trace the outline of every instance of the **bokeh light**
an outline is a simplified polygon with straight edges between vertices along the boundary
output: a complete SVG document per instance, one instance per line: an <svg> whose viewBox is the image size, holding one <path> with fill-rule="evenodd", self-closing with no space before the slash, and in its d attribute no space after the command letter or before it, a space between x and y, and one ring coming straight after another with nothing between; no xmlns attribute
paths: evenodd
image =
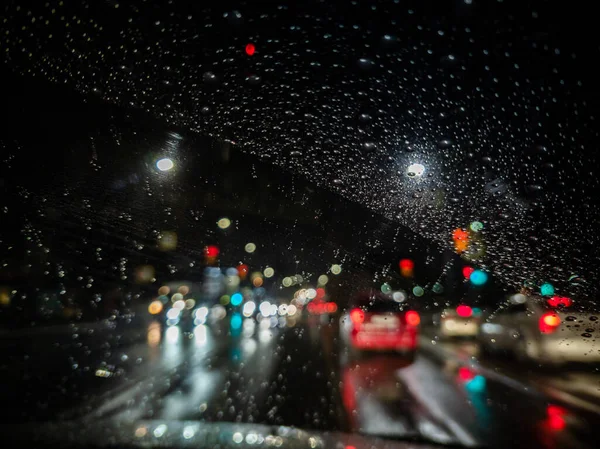
<svg viewBox="0 0 600 449"><path fill-rule="evenodd" d="M484 285L488 280L488 276L487 273L481 270L474 270L469 277L470 281L473 285L480 286Z"/></svg>
<svg viewBox="0 0 600 449"><path fill-rule="evenodd" d="M154 300L149 304L148 309L149 313L153 315L159 314L162 310L163 306L162 302L158 300Z"/></svg>
<svg viewBox="0 0 600 449"><path fill-rule="evenodd" d="M282 285L285 287L289 287L291 286L293 282L291 278L292 277L284 277L282 281Z"/></svg>
<svg viewBox="0 0 600 449"><path fill-rule="evenodd" d="M158 246L161 251L171 251L177 248L177 243L178 239L176 233L171 231L165 231L160 234L158 241Z"/></svg>
<svg viewBox="0 0 600 449"><path fill-rule="evenodd" d="M555 291L554 287L552 284L548 283L545 283L541 285L540 289L540 293L544 296L550 296L554 295Z"/></svg>
<svg viewBox="0 0 600 449"><path fill-rule="evenodd" d="M480 232L484 227L483 223L482 223L478 221L475 221L471 223L469 227L473 232Z"/></svg>
<svg viewBox="0 0 600 449"><path fill-rule="evenodd" d="M217 226L221 229L225 229L229 228L231 224L231 220L228 218L224 217L220 219L219 219L217 223Z"/></svg>
<svg viewBox="0 0 600 449"><path fill-rule="evenodd" d="M471 275L475 270L474 268L469 266L466 266L462 268L462 273L465 278L466 279L470 279Z"/></svg>
<svg viewBox="0 0 600 449"><path fill-rule="evenodd" d="M248 253L254 253L256 249L256 245L254 243L250 242L245 245L245 251Z"/></svg>
<svg viewBox="0 0 600 449"><path fill-rule="evenodd" d="M156 167L161 171L168 171L172 169L173 169L174 165L173 161L168 158L164 158L159 160L156 162Z"/></svg>
<svg viewBox="0 0 600 449"><path fill-rule="evenodd" d="M340 274L342 270L341 266L338 264L333 264L330 269L333 274L336 275Z"/></svg>
<svg viewBox="0 0 600 449"><path fill-rule="evenodd" d="M273 268L269 267L268 267L264 269L263 273L266 278L271 278L274 274L275 272Z"/></svg>
<svg viewBox="0 0 600 449"><path fill-rule="evenodd" d="M407 176L413 178L421 177L424 174L425 168L422 164L416 163L409 165L407 169Z"/></svg>
<svg viewBox="0 0 600 449"><path fill-rule="evenodd" d="M412 290L413 295L417 297L420 297L424 295L424 290L423 288L419 286L415 286Z"/></svg>
<svg viewBox="0 0 600 449"><path fill-rule="evenodd" d="M234 293L231 297L230 301L232 306L237 306L241 305L243 301L243 297L241 293L237 292L239 293Z"/></svg>
<svg viewBox="0 0 600 449"><path fill-rule="evenodd" d="M402 291L395 291L394 293L393 291L392 298L393 300L399 303L404 302L406 299L406 294Z"/></svg>
<svg viewBox="0 0 600 449"><path fill-rule="evenodd" d="M245 51L248 56L251 56L255 54L256 48L254 44L252 43L248 43L245 48Z"/></svg>
<svg viewBox="0 0 600 449"><path fill-rule="evenodd" d="M327 284L329 280L328 276L324 274L323 274L318 277L317 283L319 286L323 286Z"/></svg>

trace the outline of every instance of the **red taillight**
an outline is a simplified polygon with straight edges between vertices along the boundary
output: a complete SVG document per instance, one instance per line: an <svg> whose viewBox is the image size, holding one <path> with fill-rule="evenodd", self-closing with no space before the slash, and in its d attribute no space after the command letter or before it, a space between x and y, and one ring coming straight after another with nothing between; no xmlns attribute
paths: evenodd
<svg viewBox="0 0 600 449"><path fill-rule="evenodd" d="M360 324L364 321L365 317L365 315L364 311L358 308L354 308L356 309L352 309L350 313L350 317L353 323L356 324Z"/></svg>
<svg viewBox="0 0 600 449"><path fill-rule="evenodd" d="M471 316L472 314L472 309L470 306L464 305L459 305L456 310L457 314L461 317L462 317L466 318Z"/></svg>
<svg viewBox="0 0 600 449"><path fill-rule="evenodd" d="M561 305L565 307L569 307L572 305L572 301L570 298L566 297L556 296L554 296L547 300L548 305L552 307L557 307Z"/></svg>
<svg viewBox="0 0 600 449"><path fill-rule="evenodd" d="M420 317L417 311L407 311L405 315L405 320L408 325L414 326L418 326L420 323Z"/></svg>
<svg viewBox="0 0 600 449"><path fill-rule="evenodd" d="M560 318L557 314L552 312L549 312L541 316L539 323L539 328L542 333L549 333L553 332L557 329L561 322Z"/></svg>

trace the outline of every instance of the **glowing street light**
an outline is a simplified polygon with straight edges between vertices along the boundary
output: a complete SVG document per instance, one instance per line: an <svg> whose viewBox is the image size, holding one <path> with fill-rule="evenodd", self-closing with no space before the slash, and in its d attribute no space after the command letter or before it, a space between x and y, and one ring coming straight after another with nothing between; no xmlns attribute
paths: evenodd
<svg viewBox="0 0 600 449"><path fill-rule="evenodd" d="M415 163L408 166L407 171L407 176L411 178L416 178L420 177L424 174L425 168L422 164Z"/></svg>
<svg viewBox="0 0 600 449"><path fill-rule="evenodd" d="M159 160L156 162L156 167L161 171L168 171L172 169L173 169L174 165L173 161L168 158L164 158Z"/></svg>

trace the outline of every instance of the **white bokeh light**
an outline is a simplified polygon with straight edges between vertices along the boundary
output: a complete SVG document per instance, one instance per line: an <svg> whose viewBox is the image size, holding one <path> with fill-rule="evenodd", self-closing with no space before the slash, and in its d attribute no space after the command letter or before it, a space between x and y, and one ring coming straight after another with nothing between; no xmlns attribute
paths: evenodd
<svg viewBox="0 0 600 449"><path fill-rule="evenodd" d="M156 162L156 167L161 171L167 171L171 170L174 166L174 164L172 160L168 158L164 158L159 160Z"/></svg>
<svg viewBox="0 0 600 449"><path fill-rule="evenodd" d="M412 178L419 177L420 177L424 174L425 168L422 164L415 163L408 166L407 171L407 175Z"/></svg>

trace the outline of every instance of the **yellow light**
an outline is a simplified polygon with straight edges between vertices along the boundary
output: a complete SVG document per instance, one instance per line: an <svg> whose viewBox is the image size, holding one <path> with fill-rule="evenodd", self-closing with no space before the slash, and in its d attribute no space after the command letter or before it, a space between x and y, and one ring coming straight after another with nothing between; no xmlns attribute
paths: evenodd
<svg viewBox="0 0 600 449"><path fill-rule="evenodd" d="M161 302L162 301L156 300L150 303L148 307L148 310L150 314L154 315L158 314L162 311L163 307L163 306Z"/></svg>
<svg viewBox="0 0 600 449"><path fill-rule="evenodd" d="M217 224L220 229L227 229L231 224L231 220L225 217L218 220Z"/></svg>
<svg viewBox="0 0 600 449"><path fill-rule="evenodd" d="M256 245L253 243L247 243L245 246L245 251L248 253L253 253L256 249Z"/></svg>
<svg viewBox="0 0 600 449"><path fill-rule="evenodd" d="M274 274L275 273L273 268L269 267L267 267L263 272L264 276L267 278L271 278Z"/></svg>
<svg viewBox="0 0 600 449"><path fill-rule="evenodd" d="M263 281L262 277L255 277L252 281L254 287L259 287L263 285Z"/></svg>
<svg viewBox="0 0 600 449"><path fill-rule="evenodd" d="M336 275L340 274L342 270L341 266L337 264L333 264L331 267L331 272L335 275Z"/></svg>
<svg viewBox="0 0 600 449"><path fill-rule="evenodd" d="M158 240L158 246L160 250L165 251L170 251L176 249L177 245L177 233L170 231L166 231L161 233Z"/></svg>

